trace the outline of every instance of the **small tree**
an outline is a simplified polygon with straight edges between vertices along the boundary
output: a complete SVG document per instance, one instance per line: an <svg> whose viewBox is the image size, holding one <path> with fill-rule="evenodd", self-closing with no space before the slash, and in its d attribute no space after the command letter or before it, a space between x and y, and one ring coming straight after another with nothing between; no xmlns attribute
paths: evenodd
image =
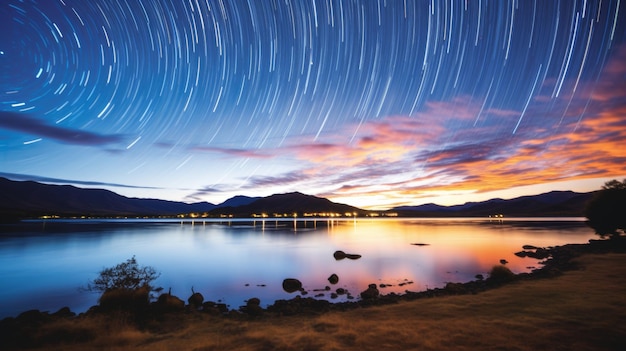
<svg viewBox="0 0 626 351"><path fill-rule="evenodd" d="M103 269L99 274L98 278L90 281L86 289L90 291L105 292L113 290L121 290L134 291L143 288L148 288L149 291L159 291L162 289L152 286L152 282L157 279L160 275L152 266L139 266L134 255L132 258L113 267Z"/></svg>
<svg viewBox="0 0 626 351"><path fill-rule="evenodd" d="M585 210L585 215L588 219L588 223L595 231L599 235L603 237L605 236L618 237L626 231L626 179L623 181L613 180L606 182L600 191L598 191L588 204Z"/></svg>

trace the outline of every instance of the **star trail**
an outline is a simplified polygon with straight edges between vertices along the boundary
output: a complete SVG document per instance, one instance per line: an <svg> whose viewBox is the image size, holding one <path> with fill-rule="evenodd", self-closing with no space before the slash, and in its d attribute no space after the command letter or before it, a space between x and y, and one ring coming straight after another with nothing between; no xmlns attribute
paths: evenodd
<svg viewBox="0 0 626 351"><path fill-rule="evenodd" d="M607 179L626 177L626 10L624 1L470 1L364 0L360 1L240 0L5 0L0 7L0 176L107 188L128 196L218 203L234 195L264 196L287 191L299 191L366 208L386 208L397 205L433 202L448 204L559 189L587 191L598 188Z"/></svg>

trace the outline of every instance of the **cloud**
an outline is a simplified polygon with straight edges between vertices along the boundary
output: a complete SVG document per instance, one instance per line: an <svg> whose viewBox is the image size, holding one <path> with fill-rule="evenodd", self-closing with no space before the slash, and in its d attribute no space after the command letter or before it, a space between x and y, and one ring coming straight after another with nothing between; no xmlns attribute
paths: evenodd
<svg viewBox="0 0 626 351"><path fill-rule="evenodd" d="M623 146L626 134L626 87L618 77L626 75L626 46L616 50L598 80L581 81L576 92L563 89L559 97L540 94L531 99L521 122L522 111L485 106L480 98L463 96L447 101L429 101L423 110L411 116L389 116L379 120L343 126L321 136L316 140L301 138L288 140L283 147L260 151L223 149L206 150L242 157L265 157L272 155L278 159L293 159L293 167L283 173L239 179L235 189L255 189L266 188L304 191L343 202L365 206L384 203L398 205L418 200L452 194L467 196L507 189L559 182L625 176L626 172L626 150ZM539 93L552 92L554 80L548 78Z"/></svg>
<svg viewBox="0 0 626 351"><path fill-rule="evenodd" d="M0 177L4 177L9 179L16 180L25 181L23 180L42 182L42 183L65 184L82 185L91 186L114 187L126 188L139 189L155 189L159 190L164 189L160 187L138 186L115 183L104 182L76 180L56 178L33 175L20 174L12 173L0 172Z"/></svg>
<svg viewBox="0 0 626 351"><path fill-rule="evenodd" d="M578 94L564 94L555 100L545 99L541 95L533 100L517 133L512 133L522 111L494 109L481 110L482 104L467 97L448 101L430 102L425 110L414 116L394 116L361 125L359 135L350 143L302 143L289 146L297 158L310 163L307 169L313 170L321 180L316 188L327 189L322 195L337 199L360 197L386 196L391 202L395 199L416 199L441 193L481 193L546 183L595 178L623 176L626 172L626 150L623 146L626 134L626 89L621 81L611 78L616 71L620 76L626 74L626 49L622 48L608 63L593 96L588 93L594 89L591 82L581 83ZM351 135L348 127L337 134ZM329 137L333 141L338 135Z"/></svg>
<svg viewBox="0 0 626 351"><path fill-rule="evenodd" d="M195 191L194 192L190 194L185 196L185 199L194 201L203 200L204 196L217 194L222 192L224 190L221 190L219 186L217 187L211 186L207 186L199 189L195 189Z"/></svg>
<svg viewBox="0 0 626 351"><path fill-rule="evenodd" d="M256 176L250 178L247 187L250 188L254 188L268 186L282 186L289 185L304 181L310 179L310 177L306 175L306 171L293 171L295 172L290 172L277 176Z"/></svg>
<svg viewBox="0 0 626 351"><path fill-rule="evenodd" d="M270 154L264 153L258 150L241 149L231 148L206 147L202 146L193 146L189 148L192 152L193 151L216 153L224 154L230 156L248 158L258 158L263 159L272 158L275 156Z"/></svg>
<svg viewBox="0 0 626 351"><path fill-rule="evenodd" d="M111 144L120 142L124 139L121 135L111 134L111 135L95 133L81 130L61 127L54 125L50 125L38 119L26 114L17 113L5 111L0 111L0 128L17 131L40 137L50 138L64 143L78 145L91 146L95 146Z"/></svg>

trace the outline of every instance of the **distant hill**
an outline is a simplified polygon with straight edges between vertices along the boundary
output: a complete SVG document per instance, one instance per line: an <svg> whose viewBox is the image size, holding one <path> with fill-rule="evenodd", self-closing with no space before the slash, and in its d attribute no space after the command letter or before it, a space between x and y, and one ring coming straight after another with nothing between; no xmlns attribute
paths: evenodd
<svg viewBox="0 0 626 351"><path fill-rule="evenodd" d="M335 203L327 199L296 192L260 197L235 196L218 205L205 202L187 203L154 199L129 198L104 189L87 189L66 185L52 185L29 181L15 181L0 177L0 218L16 218L35 217L44 215L77 216L167 216L192 213L208 213L213 216L231 215L235 217L249 217L254 214L266 214L270 216L278 214L291 216L295 213L300 217L307 213L337 213L342 215L346 213L355 213L362 216L371 212L344 204ZM462 205L444 206L433 204L396 207L385 212L395 213L402 217L483 217L499 214L510 217L546 217L583 216L584 207L595 193L578 193L570 191L553 191L545 194L520 197L508 200L500 199L493 199L482 202L469 202Z"/></svg>
<svg viewBox="0 0 626 351"><path fill-rule="evenodd" d="M215 208L234 207L242 206L247 205L259 199L261 199L261 197L251 197L239 195L231 198L216 206Z"/></svg>
<svg viewBox="0 0 626 351"><path fill-rule="evenodd" d="M594 193L580 193L569 191L553 191L544 194L525 196L507 200L497 198L481 202L469 202L462 205L448 206L442 206L434 204L428 204L416 206L403 206L390 209L402 216L439 217L461 217L466 216L471 217L501 214L505 216L518 217L576 217L583 216L585 206Z"/></svg>
<svg viewBox="0 0 626 351"><path fill-rule="evenodd" d="M298 216L302 216L306 213L338 213L342 215L345 213L354 213L363 214L368 212L352 206L332 202L327 199L304 194L297 192L282 194L277 194L258 199L246 205L234 207L227 207L217 208L209 212L213 215L232 215L236 217L248 217L254 214L266 214L270 215L277 214L284 214L291 215L295 212Z"/></svg>
<svg viewBox="0 0 626 351"><path fill-rule="evenodd" d="M206 202L201 202L190 204L180 202L152 199L129 198L104 189L86 189L68 185L56 185L44 184L32 181L15 181L0 177L0 217L18 218L35 217L46 215L73 216L165 216L193 213L209 213L216 216L226 213L239 217L247 217L253 214L296 213L301 215L306 212L361 213L366 211L347 205L334 203L326 199L299 193L280 194L267 197L236 196L216 205Z"/></svg>
<svg viewBox="0 0 626 351"><path fill-rule="evenodd" d="M115 216L174 215L182 213L199 212L207 212L217 206L207 202L201 202L190 204L180 202L152 199L128 198L107 190L99 189L85 189L67 185L54 185L44 184L32 181L14 181L0 177L0 217L29 217L46 215L77 216L85 215L90 216Z"/></svg>

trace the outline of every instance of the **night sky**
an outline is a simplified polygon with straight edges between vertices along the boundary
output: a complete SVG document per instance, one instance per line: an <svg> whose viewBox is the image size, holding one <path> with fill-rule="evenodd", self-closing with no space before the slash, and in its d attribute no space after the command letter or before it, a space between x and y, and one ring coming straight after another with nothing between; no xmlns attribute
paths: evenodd
<svg viewBox="0 0 626 351"><path fill-rule="evenodd" d="M3 0L0 6L0 177L112 190L126 196L219 203L235 195L261 196L298 191L365 208L388 208L396 205L428 203L451 204L559 190L592 191L608 180L626 178L626 1L478 1L363 0L359 1L264 0Z"/></svg>

